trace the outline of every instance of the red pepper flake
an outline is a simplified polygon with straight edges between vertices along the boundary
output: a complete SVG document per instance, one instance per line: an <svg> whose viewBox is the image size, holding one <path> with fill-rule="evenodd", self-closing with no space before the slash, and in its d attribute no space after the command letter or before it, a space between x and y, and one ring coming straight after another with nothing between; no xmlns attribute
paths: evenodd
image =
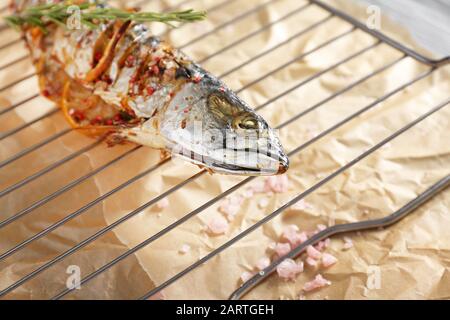
<svg viewBox="0 0 450 320"><path fill-rule="evenodd" d="M113 125L113 120L111 119L107 119L106 121L105 119L105 124L108 125Z"/></svg>
<svg viewBox="0 0 450 320"><path fill-rule="evenodd" d="M220 87L219 90L221 92L225 92L225 88L224 87Z"/></svg>
<svg viewBox="0 0 450 320"><path fill-rule="evenodd" d="M42 92L43 96L48 97L50 96L50 92L46 89L45 88Z"/></svg>
<svg viewBox="0 0 450 320"><path fill-rule="evenodd" d="M117 122L122 122L122 119L120 114L116 114L113 118L114 121Z"/></svg>
<svg viewBox="0 0 450 320"><path fill-rule="evenodd" d="M125 61L125 66L131 68L129 67L133 67L135 63L136 59L133 55L129 55Z"/></svg>
<svg viewBox="0 0 450 320"><path fill-rule="evenodd" d="M192 108L193 107L188 107L184 109L183 112L186 113L190 112Z"/></svg>
<svg viewBox="0 0 450 320"><path fill-rule="evenodd" d="M152 87L147 87L147 90L146 88L148 96L152 96L155 91L156 90Z"/></svg>
<svg viewBox="0 0 450 320"><path fill-rule="evenodd" d="M80 122L84 120L85 119L85 115L82 111L78 110L71 109L69 112L69 113L72 117L74 119L78 122Z"/></svg>
<svg viewBox="0 0 450 320"><path fill-rule="evenodd" d="M159 67L156 65L155 65L152 67L152 71L154 75L159 75L160 71Z"/></svg>
<svg viewBox="0 0 450 320"><path fill-rule="evenodd" d="M112 83L112 80L110 76L105 74L105 75L102 76L102 80L105 82L109 85L113 84Z"/></svg>
<svg viewBox="0 0 450 320"><path fill-rule="evenodd" d="M199 75L197 75L191 80L195 83L198 84L202 79L203 78Z"/></svg>
<svg viewBox="0 0 450 320"><path fill-rule="evenodd" d="M94 56L94 62L97 63L101 60L102 56L102 52L99 51L95 53Z"/></svg>
<svg viewBox="0 0 450 320"><path fill-rule="evenodd" d="M170 93L169 91L169 95L172 99L175 95L175 94L172 90Z"/></svg>
<svg viewBox="0 0 450 320"><path fill-rule="evenodd" d="M95 118L90 121L91 124L94 125L100 124L103 123L103 117L99 115L98 114Z"/></svg>

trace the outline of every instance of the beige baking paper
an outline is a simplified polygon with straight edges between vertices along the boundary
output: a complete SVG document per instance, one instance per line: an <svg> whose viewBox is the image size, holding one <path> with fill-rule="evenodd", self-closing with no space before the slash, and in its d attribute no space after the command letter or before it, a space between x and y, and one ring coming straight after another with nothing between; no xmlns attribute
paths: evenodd
<svg viewBox="0 0 450 320"><path fill-rule="evenodd" d="M67 296L71 299L135 299L167 280L255 223L292 198L315 184L375 144L447 99L450 91L450 67L443 67L291 157L291 167L288 172L290 187L287 193L272 195L259 194L245 201L225 236L212 237L204 231L208 221L219 214L217 203L185 222ZM313 230L317 224L342 223L384 216L396 210L450 172L450 110L447 106L304 199L311 207L303 210L288 210L164 290L165 299L224 299L239 286L241 273L252 272L259 258L270 255L268 245L279 238L284 226L295 223L302 230ZM450 223L450 191L445 191L392 228L350 235L355 247L344 251L343 237L334 237L327 251L340 259L336 265L326 270L309 268L293 282L284 282L274 275L245 297L255 299L296 299L303 295L308 299L450 299L450 239L447 234ZM117 162L17 220L0 229L0 250L5 252L146 170L150 172L81 213L76 217L0 262L0 287L5 288L63 252L197 173L201 169L183 162L171 162L152 170L160 160L159 152L145 147L128 154ZM199 61L269 23L288 17L237 45L205 61L202 65L217 76L288 39L307 27L326 19L322 24L223 78L230 87L237 90L290 60L349 30L351 26L335 17L327 19L327 12L302 0L277 0L269 3L245 18L185 47L184 51L195 60ZM159 209L156 205L148 207L95 241L40 274L4 298L46 299L60 292L78 269L84 277L130 248L147 239L237 183L244 178L204 174L170 195L168 208ZM373 101L429 69L410 58L405 58L390 68L282 128L279 133L286 150L291 151ZM272 126L277 126L373 71L401 57L400 53L382 43L370 50L313 80L263 108L260 112ZM56 108L53 104L41 97L34 97L38 92L34 70L27 58L19 59L28 53L20 41L0 51L0 105L2 111L25 100L19 107L0 115L0 133L34 120ZM259 106L318 72L375 43L375 39L356 30L242 91L240 95L252 106ZM2 221L135 147L131 144L112 148L99 144L0 198L0 215ZM76 132L68 132L59 138L7 165L0 168L0 190L5 189L92 144L94 140ZM0 141L0 161L4 161L21 151L68 128L62 115L57 112ZM167 36L176 48L266 1L262 0L231 1L210 12L207 20L172 31ZM308 294L302 292L303 285L318 273L333 282L331 286ZM411 41L403 30L384 19L382 25L405 41ZM144 9L162 10L181 1L151 1ZM220 1L198 0L185 5L198 9L218 6ZM0 47L20 36L13 30L0 32ZM345 11L364 17L366 8L358 8L345 2ZM257 205L263 197L270 201L263 210ZM191 250L183 255L179 249L188 244ZM160 33L165 29L160 25L154 25L154 33ZM234 194L243 194L243 187Z"/></svg>

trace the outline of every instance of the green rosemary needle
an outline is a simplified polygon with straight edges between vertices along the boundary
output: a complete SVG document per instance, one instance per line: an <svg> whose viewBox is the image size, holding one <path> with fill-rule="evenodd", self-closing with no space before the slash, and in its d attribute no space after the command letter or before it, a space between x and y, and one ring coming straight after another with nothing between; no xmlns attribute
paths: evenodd
<svg viewBox="0 0 450 320"><path fill-rule="evenodd" d="M114 8L106 7L98 7L89 3L74 5L68 2L62 2L64 3L47 4L29 7L18 13L4 18L11 27L19 28L22 26L28 26L39 27L42 31L47 32L46 25L49 23L54 23L62 26L66 26L67 19L72 16L76 18L79 13L79 22L89 28L95 28L101 23L118 19L126 21L130 20L136 22L160 22L173 26L171 22L191 22L200 21L206 18L206 12L202 11L195 11L191 9L166 13L148 12L130 12Z"/></svg>

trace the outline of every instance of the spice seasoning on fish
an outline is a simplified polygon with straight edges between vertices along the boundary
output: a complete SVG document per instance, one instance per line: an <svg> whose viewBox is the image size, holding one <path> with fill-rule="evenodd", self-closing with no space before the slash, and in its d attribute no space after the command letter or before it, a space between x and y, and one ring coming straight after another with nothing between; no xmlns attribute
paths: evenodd
<svg viewBox="0 0 450 320"><path fill-rule="evenodd" d="M15 14L6 18L9 24L21 29L36 66L42 94L60 105L65 117L73 127L89 134L114 134L108 143L129 141L178 154L183 158L212 172L240 175L273 175L285 172L290 164L277 136L264 119L222 82L179 51L163 41L151 35L149 28L141 23L147 21L158 21L169 24L173 22L193 22L205 19L205 13L190 10L168 13L129 12L83 1L78 2L82 26L76 33L63 26L69 17L66 9L73 3L69 2L34 0L15 0ZM237 149L223 138L200 139L194 133L199 124L201 134L214 135L217 130L235 140L247 141L252 145ZM270 186L277 192L284 191L287 187L284 180L273 180Z"/></svg>

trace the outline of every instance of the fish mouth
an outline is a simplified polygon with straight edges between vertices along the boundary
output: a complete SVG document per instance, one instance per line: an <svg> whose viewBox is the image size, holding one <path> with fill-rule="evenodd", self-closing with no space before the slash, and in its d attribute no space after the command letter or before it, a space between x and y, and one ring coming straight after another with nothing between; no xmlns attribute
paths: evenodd
<svg viewBox="0 0 450 320"><path fill-rule="evenodd" d="M212 167L214 169L222 169L217 171L225 171L225 173L234 174L238 174L251 176L253 175L257 176L264 175L277 175L284 174L288 170L289 166L289 161L287 157L286 160L279 160L278 166L276 170L250 167L235 165L234 164L218 163Z"/></svg>
<svg viewBox="0 0 450 320"><path fill-rule="evenodd" d="M217 173L226 174L252 176L263 176L283 174L289 169L289 159L282 151L274 153L263 153L257 150L239 149L228 149L224 150L215 150L219 152L228 152L228 154L235 154L236 156L234 160L229 159L225 161L226 157L209 156L201 155L191 150L178 153L176 155L200 166L203 166ZM253 162L237 161L239 155L247 159L253 155L258 160Z"/></svg>

